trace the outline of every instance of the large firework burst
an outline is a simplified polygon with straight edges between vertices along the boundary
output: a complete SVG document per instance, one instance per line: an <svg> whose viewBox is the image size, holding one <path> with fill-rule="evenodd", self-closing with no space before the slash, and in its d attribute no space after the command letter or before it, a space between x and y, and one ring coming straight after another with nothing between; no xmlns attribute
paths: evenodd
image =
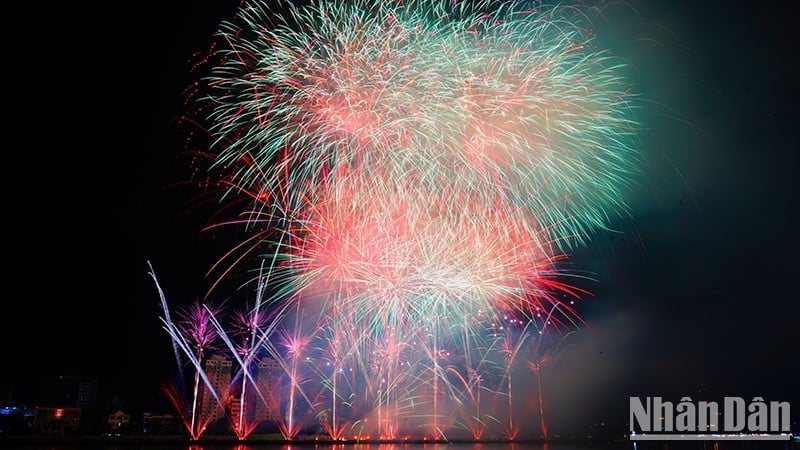
<svg viewBox="0 0 800 450"><path fill-rule="evenodd" d="M509 405L508 434L512 434L510 367L532 329L542 333L577 318L570 300L584 293L563 281L565 251L588 241L592 232L607 226L611 215L625 212L624 193L637 166L636 127L629 89L616 60L595 45L584 8L513 2L431 0L375 2L367 0L336 2L313 0L301 7L286 3L274 8L261 1L244 1L235 19L222 24L205 95L198 104L211 139L210 173L221 180L223 204L237 207L235 220L248 234L225 258L257 257L258 286L269 285L264 302L278 310L269 329L294 329L288 335L299 343L299 320L312 322L313 337L325 340L329 348L322 351L336 369L360 368L346 385L354 393L356 384L366 384L376 412L392 406L392 425L380 431L394 436L400 405L423 392L433 392L432 431L437 436L440 383L457 373L472 400L479 379L468 378L494 354L503 371ZM334 417L340 388L336 371L322 379L332 394ZM299 361L295 354L283 365L296 381ZM503 323L523 328L514 345ZM264 345L275 358L285 357L263 336ZM455 356L462 359L462 368L442 361ZM290 392L300 389L294 380Z"/></svg>
<svg viewBox="0 0 800 450"><path fill-rule="evenodd" d="M331 178L380 169L387 182L413 184L429 191L469 191L495 202L497 195L514 207L526 206L561 247L583 242L591 231L607 225L609 213L624 211L623 194L636 162L635 129L627 83L618 73L619 63L606 52L594 48L586 18L578 8L535 6L522 2L505 2L494 8L491 2L458 2L432 0L417 2L317 2L279 14L257 1L242 7L236 21L224 25L219 33L229 47L217 53L221 60L211 79L211 132L220 143L216 165L231 165L245 158L251 164L229 175L235 189L255 190L282 203L281 211L294 211L316 201L317 187Z"/></svg>

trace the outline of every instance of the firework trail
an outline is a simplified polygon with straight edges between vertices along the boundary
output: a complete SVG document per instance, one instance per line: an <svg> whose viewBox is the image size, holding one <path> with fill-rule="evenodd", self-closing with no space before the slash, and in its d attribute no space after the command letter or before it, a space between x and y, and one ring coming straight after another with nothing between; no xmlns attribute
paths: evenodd
<svg viewBox="0 0 800 450"><path fill-rule="evenodd" d="M202 410L210 407L216 410L224 407L220 393L208 377L202 366L205 358L216 350L218 336L212 323L214 316L222 312L222 306L211 307L195 302L181 309L177 314L177 320L173 320L163 291L148 261L149 273L157 288L163 313L161 320L164 328L172 339L173 348L178 365L179 375L174 383L165 383L163 390L178 412L185 427L193 440L203 435L214 414L202 414ZM193 370L191 389L191 401L187 399L182 387L185 380L184 371L184 361L191 365Z"/></svg>

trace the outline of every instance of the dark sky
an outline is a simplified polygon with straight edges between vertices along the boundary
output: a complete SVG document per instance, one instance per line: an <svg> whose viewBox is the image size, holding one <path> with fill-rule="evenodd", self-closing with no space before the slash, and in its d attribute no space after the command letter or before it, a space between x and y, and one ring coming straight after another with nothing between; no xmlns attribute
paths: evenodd
<svg viewBox="0 0 800 450"><path fill-rule="evenodd" d="M598 232L590 244L571 255L574 265L597 279L585 285L594 293L577 307L587 322L545 381L561 408L553 408L554 421L569 416L588 422L609 416L626 418L629 395L691 396L702 383L712 397L762 395L768 400L789 400L799 408L798 296L796 287L798 243L796 198L799 57L791 3L701 2L697 4L642 1L608 5L605 22L597 22L598 42L631 63L630 78L646 104L641 112L644 167L630 198L630 216L614 221L615 232ZM3 286L0 308L0 394L22 402L33 392L32 381L39 375L70 374L99 375L105 395L118 394L135 406L163 405L157 385L174 371L168 335L161 329L159 300L146 263L151 261L169 299L179 304L202 296L209 284L203 274L224 245L200 237L200 218L182 210L189 192L172 186L185 180L186 168L179 157L185 136L173 122L183 111L181 91L196 80L190 69L196 53L205 51L219 22L233 17L237 2L216 2L213 8L191 2L111 4L100 10L86 6L33 4L11 12L4 50L6 141L4 157Z"/></svg>

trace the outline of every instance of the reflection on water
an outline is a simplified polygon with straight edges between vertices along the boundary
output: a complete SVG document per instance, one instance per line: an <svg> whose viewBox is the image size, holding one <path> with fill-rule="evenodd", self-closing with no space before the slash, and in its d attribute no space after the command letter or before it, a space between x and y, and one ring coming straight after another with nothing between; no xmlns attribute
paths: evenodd
<svg viewBox="0 0 800 450"><path fill-rule="evenodd" d="M282 444L263 442L248 444L236 444L221 442L212 442L200 444L164 443L65 443L61 444L27 443L18 442L12 443L0 441L0 448L12 450L800 450L798 443L785 441L733 441L713 442L709 441L661 442L652 441L646 442L626 442L561 441L545 443L459 443L449 444L445 443L371 444L322 444L316 443Z"/></svg>

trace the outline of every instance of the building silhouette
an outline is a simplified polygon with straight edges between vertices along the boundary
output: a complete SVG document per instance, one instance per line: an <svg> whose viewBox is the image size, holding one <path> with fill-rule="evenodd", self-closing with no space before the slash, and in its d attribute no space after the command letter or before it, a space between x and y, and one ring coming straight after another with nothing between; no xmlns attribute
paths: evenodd
<svg viewBox="0 0 800 450"><path fill-rule="evenodd" d="M267 421L277 422L280 415L280 384L283 370L276 359L267 357L260 359L251 370L250 377L243 383L242 374L234 372L233 362L226 357L215 355L208 358L204 365L204 370L210 386L205 386L201 400L200 417L209 424L225 417L235 426L242 424L257 424Z"/></svg>
<svg viewBox="0 0 800 450"><path fill-rule="evenodd" d="M202 417L210 422L226 417L225 405L224 403L228 397L231 385L232 369L232 361L219 355L213 355L205 362L204 371L213 390L212 392L207 385L203 391L200 412Z"/></svg>
<svg viewBox="0 0 800 450"><path fill-rule="evenodd" d="M280 383L283 370L277 360L268 357L264 357L259 361L258 365L256 382L258 398L256 402L256 409L255 414L257 422L268 421L277 421L280 417Z"/></svg>
<svg viewBox="0 0 800 450"><path fill-rule="evenodd" d="M36 432L44 434L62 434L76 433L81 429L83 417L87 411L96 408L99 381L97 377L92 377L73 375L60 375L56 376L44 376L40 379L36 410L33 423L33 427Z"/></svg>
<svg viewBox="0 0 800 450"><path fill-rule="evenodd" d="M97 394L99 382L97 377L91 377L75 375L59 375L57 376L44 376L40 378L38 398L37 405L44 407L71 407L83 409L95 408L97 401Z"/></svg>

